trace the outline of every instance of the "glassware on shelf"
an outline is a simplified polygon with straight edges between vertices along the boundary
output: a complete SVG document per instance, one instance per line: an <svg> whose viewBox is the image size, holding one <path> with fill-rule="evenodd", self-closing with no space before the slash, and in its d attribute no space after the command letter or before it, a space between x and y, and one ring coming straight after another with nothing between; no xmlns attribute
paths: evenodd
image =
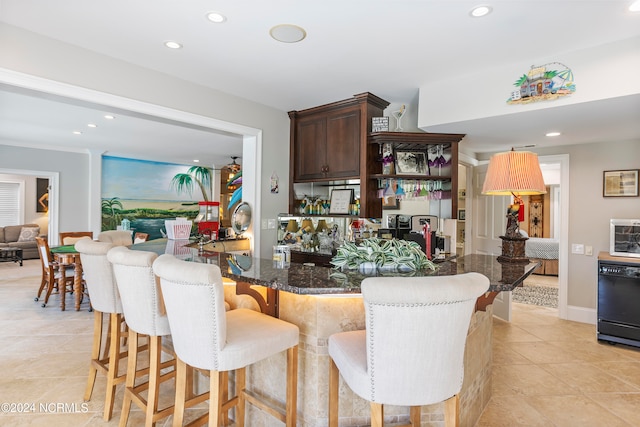
<svg viewBox="0 0 640 427"><path fill-rule="evenodd" d="M405 113L406 113L406 109L404 104L403 104L400 110L398 110L391 113L395 117L396 121L396 126L395 131L398 132L402 132L403 130L401 123L401 120Z"/></svg>

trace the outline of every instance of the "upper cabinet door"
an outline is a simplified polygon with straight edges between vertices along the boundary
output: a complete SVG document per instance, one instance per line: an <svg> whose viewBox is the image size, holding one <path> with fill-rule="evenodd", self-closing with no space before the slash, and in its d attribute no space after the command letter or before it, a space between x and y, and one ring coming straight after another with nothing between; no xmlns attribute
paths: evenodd
<svg viewBox="0 0 640 427"><path fill-rule="evenodd" d="M360 172L361 114L360 109L356 107L352 109L329 115L327 119L326 162L326 178L359 178Z"/></svg>
<svg viewBox="0 0 640 427"><path fill-rule="evenodd" d="M320 179L324 177L326 162L326 148L327 132L326 117L314 117L301 118L297 121L295 131L296 135L294 145L295 154L294 159L294 172L295 180L303 181Z"/></svg>

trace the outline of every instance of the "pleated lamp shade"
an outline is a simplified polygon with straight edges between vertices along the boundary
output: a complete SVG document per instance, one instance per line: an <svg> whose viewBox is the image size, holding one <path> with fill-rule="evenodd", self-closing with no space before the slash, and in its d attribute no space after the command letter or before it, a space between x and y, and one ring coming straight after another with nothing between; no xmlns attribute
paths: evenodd
<svg viewBox="0 0 640 427"><path fill-rule="evenodd" d="M286 229L287 231L296 233L299 229L298 224L296 220L290 219L288 222Z"/></svg>
<svg viewBox="0 0 640 427"><path fill-rule="evenodd" d="M526 151L512 151L496 154L491 157L482 190L482 194L489 195L531 195L546 194L546 189L539 163L537 154Z"/></svg>
<svg viewBox="0 0 640 427"><path fill-rule="evenodd" d="M315 230L313 223L311 219L303 219L301 227L303 230L309 233L313 233Z"/></svg>
<svg viewBox="0 0 640 427"><path fill-rule="evenodd" d="M318 224L316 228L316 232L321 232L329 229L327 224L326 221L327 220L321 219L319 221L318 219Z"/></svg>

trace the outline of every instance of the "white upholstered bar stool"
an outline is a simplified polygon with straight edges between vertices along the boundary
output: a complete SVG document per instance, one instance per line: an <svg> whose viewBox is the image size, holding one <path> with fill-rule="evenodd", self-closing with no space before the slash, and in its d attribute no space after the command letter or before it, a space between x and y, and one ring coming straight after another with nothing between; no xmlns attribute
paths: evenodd
<svg viewBox="0 0 640 427"><path fill-rule="evenodd" d="M171 379L175 376L175 370L166 368L175 367L175 360L171 351L172 358L162 363L163 338L171 334L168 320L164 308L159 282L151 267L158 254L152 252L131 250L123 246L117 246L109 250L107 257L112 265L122 304L124 314L129 331L128 345L130 349L138 348L140 335L148 335L149 349L149 378L136 386L138 351L129 351L127 363L126 385L120 423L120 427L126 427L132 401L145 412L145 426L151 427L160 419L167 417L173 413L173 406L158 410L158 403L161 383ZM142 396L147 390L147 397Z"/></svg>
<svg viewBox="0 0 640 427"><path fill-rule="evenodd" d="M133 239L131 230L108 230L102 232L98 234L97 240L101 242L109 242L117 246L129 246L133 244Z"/></svg>
<svg viewBox="0 0 640 427"><path fill-rule="evenodd" d="M466 273L454 276L424 277L374 277L363 280L361 286L364 301L366 330L343 332L330 335L328 346L330 359L329 394L329 427L338 427L338 398L339 373L354 393L371 403L371 427L382 427L384 420L383 405L410 406L410 426L420 427L421 406L445 401L445 426L458 426L459 391L462 385L464 370L464 350L471 317L477 298L489 289L489 279L479 273Z"/></svg>
<svg viewBox="0 0 640 427"><path fill-rule="evenodd" d="M171 329L174 349L178 359L176 366L176 396L173 427L182 425L184 409L209 398L209 412L199 419L204 421L208 417L208 426L217 426L231 408L235 407L235 427L244 427L246 401L276 417L288 427L296 427L297 395L297 373L299 330L297 326L273 317L247 309L225 311L223 284L219 266L197 263L180 260L171 255L160 255L153 265L154 272L160 277L162 290ZM245 388L246 378L246 366L287 350L286 409L270 407ZM210 380L209 393L191 398L186 402L186 365L197 369L209 371ZM235 396L224 403L226 386L224 379L227 373L235 369Z"/></svg>
<svg viewBox="0 0 640 427"><path fill-rule="evenodd" d="M111 264L107 258L107 252L115 246L111 243L94 241L90 239L81 239L75 243L75 248L80 254L86 284L94 313L94 333L88 382L84 397L85 402L91 399L98 369L107 376L107 382L104 413L103 417L106 422L112 418L116 385L125 381L125 374L119 374L119 363L121 358L126 356L126 349L123 345L124 334L122 329L124 320L122 306ZM108 336L103 349L102 342L104 313L109 315Z"/></svg>

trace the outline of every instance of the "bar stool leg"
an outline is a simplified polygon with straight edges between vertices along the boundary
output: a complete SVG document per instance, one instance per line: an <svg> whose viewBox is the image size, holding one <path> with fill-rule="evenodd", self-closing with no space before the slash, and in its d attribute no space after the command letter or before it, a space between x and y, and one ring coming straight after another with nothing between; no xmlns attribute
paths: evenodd
<svg viewBox="0 0 640 427"><path fill-rule="evenodd" d="M135 382L137 366L137 358L138 354L137 351L133 351L128 354L125 390L131 388L131 389L135 387ZM125 427L127 424L132 401L131 394L125 391L124 396L122 410L120 420L119 427ZM139 342L137 333L130 329L129 332L129 343L137 349Z"/></svg>
<svg viewBox="0 0 640 427"><path fill-rule="evenodd" d="M102 334L103 316L102 312L94 311L94 329L90 368L87 386L85 391L84 398L85 401L89 401L91 398L95 383L97 372L97 362L100 357L100 350L102 339Z"/></svg>

